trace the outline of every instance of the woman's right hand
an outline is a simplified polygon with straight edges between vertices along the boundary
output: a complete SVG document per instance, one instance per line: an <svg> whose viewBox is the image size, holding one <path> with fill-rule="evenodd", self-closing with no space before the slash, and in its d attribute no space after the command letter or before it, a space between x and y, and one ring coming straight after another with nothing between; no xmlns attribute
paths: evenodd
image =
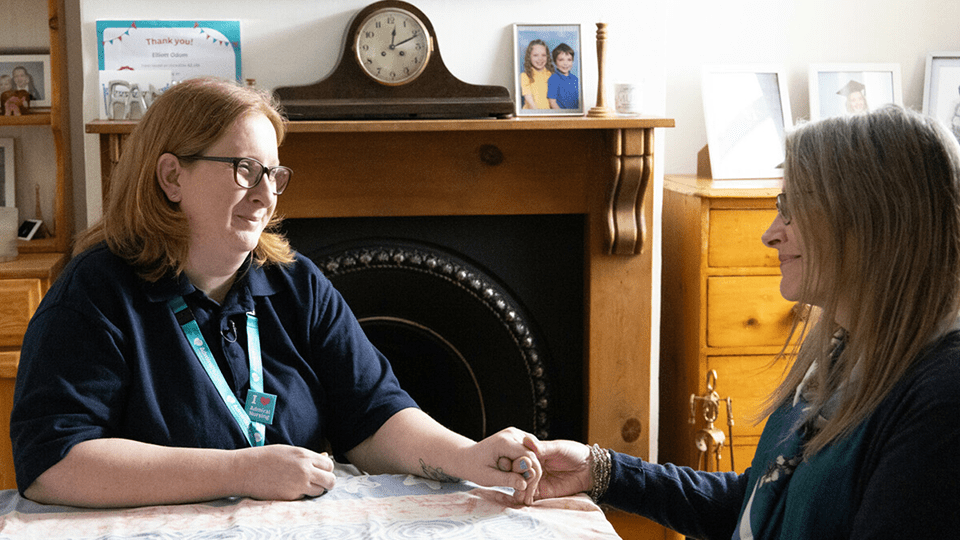
<svg viewBox="0 0 960 540"><path fill-rule="evenodd" d="M305 497L316 497L333 488L337 479L333 473L334 461L325 453L317 453L304 448L285 445L267 445L236 450L237 464L236 474L241 475L241 495L262 500L295 500Z"/></svg>
<svg viewBox="0 0 960 540"><path fill-rule="evenodd" d="M63 459L42 473L25 491L25 497L40 503L87 507L124 507L199 502L234 496L243 496L265 500L294 500L306 496L318 496L335 485L334 466L331 457L299 447L277 445L229 450L159 446L126 439L101 438L84 441L74 446Z"/></svg>

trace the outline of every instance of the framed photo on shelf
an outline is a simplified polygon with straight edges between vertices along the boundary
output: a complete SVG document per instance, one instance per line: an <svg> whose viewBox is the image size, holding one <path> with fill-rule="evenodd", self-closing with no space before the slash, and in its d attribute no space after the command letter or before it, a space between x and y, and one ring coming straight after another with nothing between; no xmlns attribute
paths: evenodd
<svg viewBox="0 0 960 540"><path fill-rule="evenodd" d="M0 95L9 90L26 90L30 95L30 107L51 107L51 77L50 54L0 55Z"/></svg>
<svg viewBox="0 0 960 540"><path fill-rule="evenodd" d="M580 115L584 114L581 50L581 28L579 24L514 24L514 41L515 107L517 116Z"/></svg>
<svg viewBox="0 0 960 540"><path fill-rule="evenodd" d="M870 111L891 102L902 106L901 72L899 64L871 64L855 63L853 64L812 64L809 69L810 120Z"/></svg>
<svg viewBox="0 0 960 540"><path fill-rule="evenodd" d="M740 179L777 178L783 176L785 130L791 126L791 116L784 70L777 66L760 66L716 65L704 67L702 75L702 89L711 176L715 179Z"/></svg>
<svg viewBox="0 0 960 540"><path fill-rule="evenodd" d="M937 118L960 140L960 52L937 52L927 55L926 66L922 110L924 114Z"/></svg>
<svg viewBox="0 0 960 540"><path fill-rule="evenodd" d="M33 219L27 219L22 222L18 229L18 239L28 241L33 239L41 229L42 225L43 225L41 220Z"/></svg>
<svg viewBox="0 0 960 540"><path fill-rule="evenodd" d="M14 149L14 140L11 138L0 138L0 206L5 207L11 207L16 206L15 201L15 195L16 191L15 186Z"/></svg>

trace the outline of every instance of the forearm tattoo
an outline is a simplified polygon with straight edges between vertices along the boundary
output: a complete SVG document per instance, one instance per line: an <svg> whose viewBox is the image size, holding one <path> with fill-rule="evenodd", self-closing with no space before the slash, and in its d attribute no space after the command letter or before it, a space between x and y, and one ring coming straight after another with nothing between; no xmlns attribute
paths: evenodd
<svg viewBox="0 0 960 540"><path fill-rule="evenodd" d="M422 458L419 460L423 474L425 478L441 482L447 482L454 483L459 482L462 480L444 473L443 468L435 468L427 465Z"/></svg>

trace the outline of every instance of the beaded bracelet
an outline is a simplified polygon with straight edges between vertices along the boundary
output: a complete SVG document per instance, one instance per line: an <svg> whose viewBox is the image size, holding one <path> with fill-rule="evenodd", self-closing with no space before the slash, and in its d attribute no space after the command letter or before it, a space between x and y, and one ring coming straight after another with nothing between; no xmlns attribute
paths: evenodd
<svg viewBox="0 0 960 540"><path fill-rule="evenodd" d="M600 498L604 495L608 488L611 474L611 458L608 450L600 448L598 444L594 444L590 449L593 463L592 470L593 487L589 494L590 498L597 504Z"/></svg>

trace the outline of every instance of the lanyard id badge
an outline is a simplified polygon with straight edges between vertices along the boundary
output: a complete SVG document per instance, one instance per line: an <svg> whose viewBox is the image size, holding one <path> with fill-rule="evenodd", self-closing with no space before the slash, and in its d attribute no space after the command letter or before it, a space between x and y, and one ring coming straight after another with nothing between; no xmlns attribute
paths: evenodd
<svg viewBox="0 0 960 540"><path fill-rule="evenodd" d="M216 363L192 313L182 297L175 297L168 302L174 313L197 358L237 423L245 434L251 446L263 446L265 439L265 424L272 423L276 404L277 396L263 392L262 363L260 349L258 321L254 315L247 313L247 326L248 352L250 363L250 386L245 405L239 402L233 393Z"/></svg>

